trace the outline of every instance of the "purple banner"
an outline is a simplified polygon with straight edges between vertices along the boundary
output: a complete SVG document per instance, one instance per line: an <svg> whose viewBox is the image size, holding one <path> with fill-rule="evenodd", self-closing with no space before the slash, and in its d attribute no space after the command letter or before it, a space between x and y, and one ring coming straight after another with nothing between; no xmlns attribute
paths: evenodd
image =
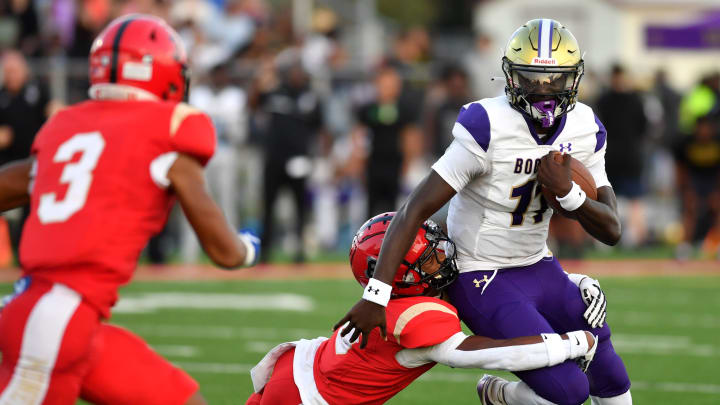
<svg viewBox="0 0 720 405"><path fill-rule="evenodd" d="M698 50L709 49L720 49L720 11L705 12L702 17L696 22L685 25L666 26L662 25L650 25L645 28L646 44L648 48L694 49Z"/></svg>

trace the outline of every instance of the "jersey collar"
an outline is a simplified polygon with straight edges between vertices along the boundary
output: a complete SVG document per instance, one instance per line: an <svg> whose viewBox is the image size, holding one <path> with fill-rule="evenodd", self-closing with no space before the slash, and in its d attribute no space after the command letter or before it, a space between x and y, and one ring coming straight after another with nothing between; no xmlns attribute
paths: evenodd
<svg viewBox="0 0 720 405"><path fill-rule="evenodd" d="M540 145L552 145L557 138L563 130L567 119L567 114L562 115L554 133L549 136L544 142L540 139L533 123L533 119L526 114L521 112L521 114L527 125L529 131L539 146Z"/></svg>

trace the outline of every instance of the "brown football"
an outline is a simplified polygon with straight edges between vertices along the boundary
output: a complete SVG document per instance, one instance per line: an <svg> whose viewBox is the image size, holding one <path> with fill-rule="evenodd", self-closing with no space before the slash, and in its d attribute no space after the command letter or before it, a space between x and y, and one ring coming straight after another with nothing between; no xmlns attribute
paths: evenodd
<svg viewBox="0 0 720 405"><path fill-rule="evenodd" d="M571 157L570 167L571 165L572 180L580 186L589 198L597 201L597 190L595 182L591 174L585 166L581 162L576 159ZM555 197L557 196L548 189L542 186L542 192L549 205L553 208L554 211L559 213L566 217L575 219L575 213L567 211L561 208ZM554 153L553 158L558 162L562 162L562 155L559 153Z"/></svg>

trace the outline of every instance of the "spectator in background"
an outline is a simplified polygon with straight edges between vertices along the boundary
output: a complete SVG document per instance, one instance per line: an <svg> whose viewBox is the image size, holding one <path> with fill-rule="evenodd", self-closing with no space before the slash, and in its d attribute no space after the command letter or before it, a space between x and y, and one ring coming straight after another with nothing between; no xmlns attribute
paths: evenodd
<svg viewBox="0 0 720 405"><path fill-rule="evenodd" d="M497 61L502 57L502 53L498 48L493 46L493 42L491 37L484 33L479 33L476 37L473 49L464 55L463 60L463 64L470 77L472 98L475 100L483 98L494 97L503 94L505 83L502 72ZM493 77L498 77L502 80L492 80Z"/></svg>
<svg viewBox="0 0 720 405"><path fill-rule="evenodd" d="M400 184L404 157L402 152L403 142L402 138L406 132L416 125L417 115L413 107L416 103L403 94L403 81L397 70L393 66L387 65L382 67L377 71L374 81L376 96L375 100L361 107L357 113L357 122L365 128L369 141L369 151L366 166L366 176L368 200L368 218L383 212L395 210L400 189Z"/></svg>
<svg viewBox="0 0 720 405"><path fill-rule="evenodd" d="M301 63L299 52L294 49L289 49L278 55L276 62L279 78L273 77L272 72L260 72L251 100L252 105L259 108L268 115L268 125L263 139L264 155L263 227L262 238L263 248L261 262L267 262L273 241L273 227L274 207L279 191L284 187L288 187L292 193L295 203L297 219L295 231L298 244L298 249L294 258L295 262L304 262L304 256L302 232L306 221L307 202L305 194L306 190L306 181L312 170L310 155L310 149L321 127L320 103L317 95L312 92L309 86L309 78Z"/></svg>
<svg viewBox="0 0 720 405"><path fill-rule="evenodd" d="M652 92L659 102L662 107L662 116L659 136L661 145L672 148L677 142L677 138L679 134L679 126L678 115L681 99L680 94L671 87L667 79L667 74L663 69L656 71Z"/></svg>
<svg viewBox="0 0 720 405"><path fill-rule="evenodd" d="M325 77L330 74L331 70L343 61L347 56L338 40L340 31L338 27L337 15L331 10L324 8L319 8L313 12L312 23L312 33L306 38L301 52L302 62L305 69L311 76Z"/></svg>
<svg viewBox="0 0 720 405"><path fill-rule="evenodd" d="M208 83L195 86L190 93L189 103L208 114L212 120L216 130L217 142L215 153L206 168L206 175L210 191L225 215L229 224L234 227L239 226L238 213L238 151L247 138L247 95L243 89L231 82L227 64L222 62L211 69ZM182 258L185 263L195 262L200 251L198 242L190 225L185 221L183 225L182 246Z"/></svg>
<svg viewBox="0 0 720 405"><path fill-rule="evenodd" d="M633 247L645 241L647 231L645 217L645 208L642 198L645 192L643 177L645 164L645 149L644 140L646 135L647 121L642 100L639 94L632 89L623 67L614 64L611 71L610 87L598 98L596 112L607 132L609 146L605 158L607 175L619 200L629 201L629 209L620 211L626 214L626 230L623 234L623 242Z"/></svg>
<svg viewBox="0 0 720 405"><path fill-rule="evenodd" d="M8 46L19 49L22 53L28 56L37 56L42 51L40 40L39 23L34 1L30 0L0 0L0 16L9 16L13 19L5 21L14 21L13 27L6 27L10 30L3 30L3 37L0 46ZM15 43L8 43L5 41L11 41Z"/></svg>
<svg viewBox="0 0 720 405"><path fill-rule="evenodd" d="M60 107L60 103L51 100L48 88L42 83L32 78L25 57L18 51L13 50L4 52L2 59L2 88L0 88L0 165L16 160L29 157L32 144L36 134L48 117ZM28 207L24 207L20 219L10 224L10 228L13 250L17 251L22 226L28 213Z"/></svg>
<svg viewBox="0 0 720 405"><path fill-rule="evenodd" d="M48 88L42 83L31 78L27 62L22 54L17 51L6 51L2 58L2 87L0 91L0 165L11 161L28 157L35 135L47 118L57 107L56 103L51 102Z"/></svg>
<svg viewBox="0 0 720 405"><path fill-rule="evenodd" d="M710 114L717 110L718 104L718 94L720 91L720 73L716 72L704 76L700 81L700 83L684 96L680 104L679 123L680 128L683 133L688 134L693 133L695 126L695 122L697 118Z"/></svg>
<svg viewBox="0 0 720 405"><path fill-rule="evenodd" d="M431 100L424 118L424 127L429 150L435 160L442 155L453 139L452 129L457 119L458 113L462 106L472 101L470 91L468 76L465 70L458 65L450 64L442 69L439 88L436 96Z"/></svg>
<svg viewBox="0 0 720 405"><path fill-rule="evenodd" d="M689 259L693 253L693 245L706 239L706 245L703 250L708 254L717 254L720 246L720 232L718 220L720 216L720 139L717 121L709 116L703 116L696 120L695 130L693 134L682 139L675 147L675 155L677 171L677 181L682 203L682 216L684 232L684 242L676 249L676 256L680 259Z"/></svg>

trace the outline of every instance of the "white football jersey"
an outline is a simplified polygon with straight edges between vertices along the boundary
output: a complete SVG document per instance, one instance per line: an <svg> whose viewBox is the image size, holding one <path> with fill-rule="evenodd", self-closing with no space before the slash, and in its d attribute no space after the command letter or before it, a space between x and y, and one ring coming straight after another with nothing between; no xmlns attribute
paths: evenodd
<svg viewBox="0 0 720 405"><path fill-rule="evenodd" d="M453 129L454 140L442 156L432 167L458 193L451 199L447 221L450 238L456 243L459 271L492 270L533 264L548 254L546 242L552 210L543 198L536 178L540 159L552 150L569 153L585 165L593 175L597 187L610 186L605 171L606 130L589 107L578 102L574 109L562 117L555 133L547 135L544 141L539 138L530 119L511 107L505 95L469 103L462 108Z"/></svg>

